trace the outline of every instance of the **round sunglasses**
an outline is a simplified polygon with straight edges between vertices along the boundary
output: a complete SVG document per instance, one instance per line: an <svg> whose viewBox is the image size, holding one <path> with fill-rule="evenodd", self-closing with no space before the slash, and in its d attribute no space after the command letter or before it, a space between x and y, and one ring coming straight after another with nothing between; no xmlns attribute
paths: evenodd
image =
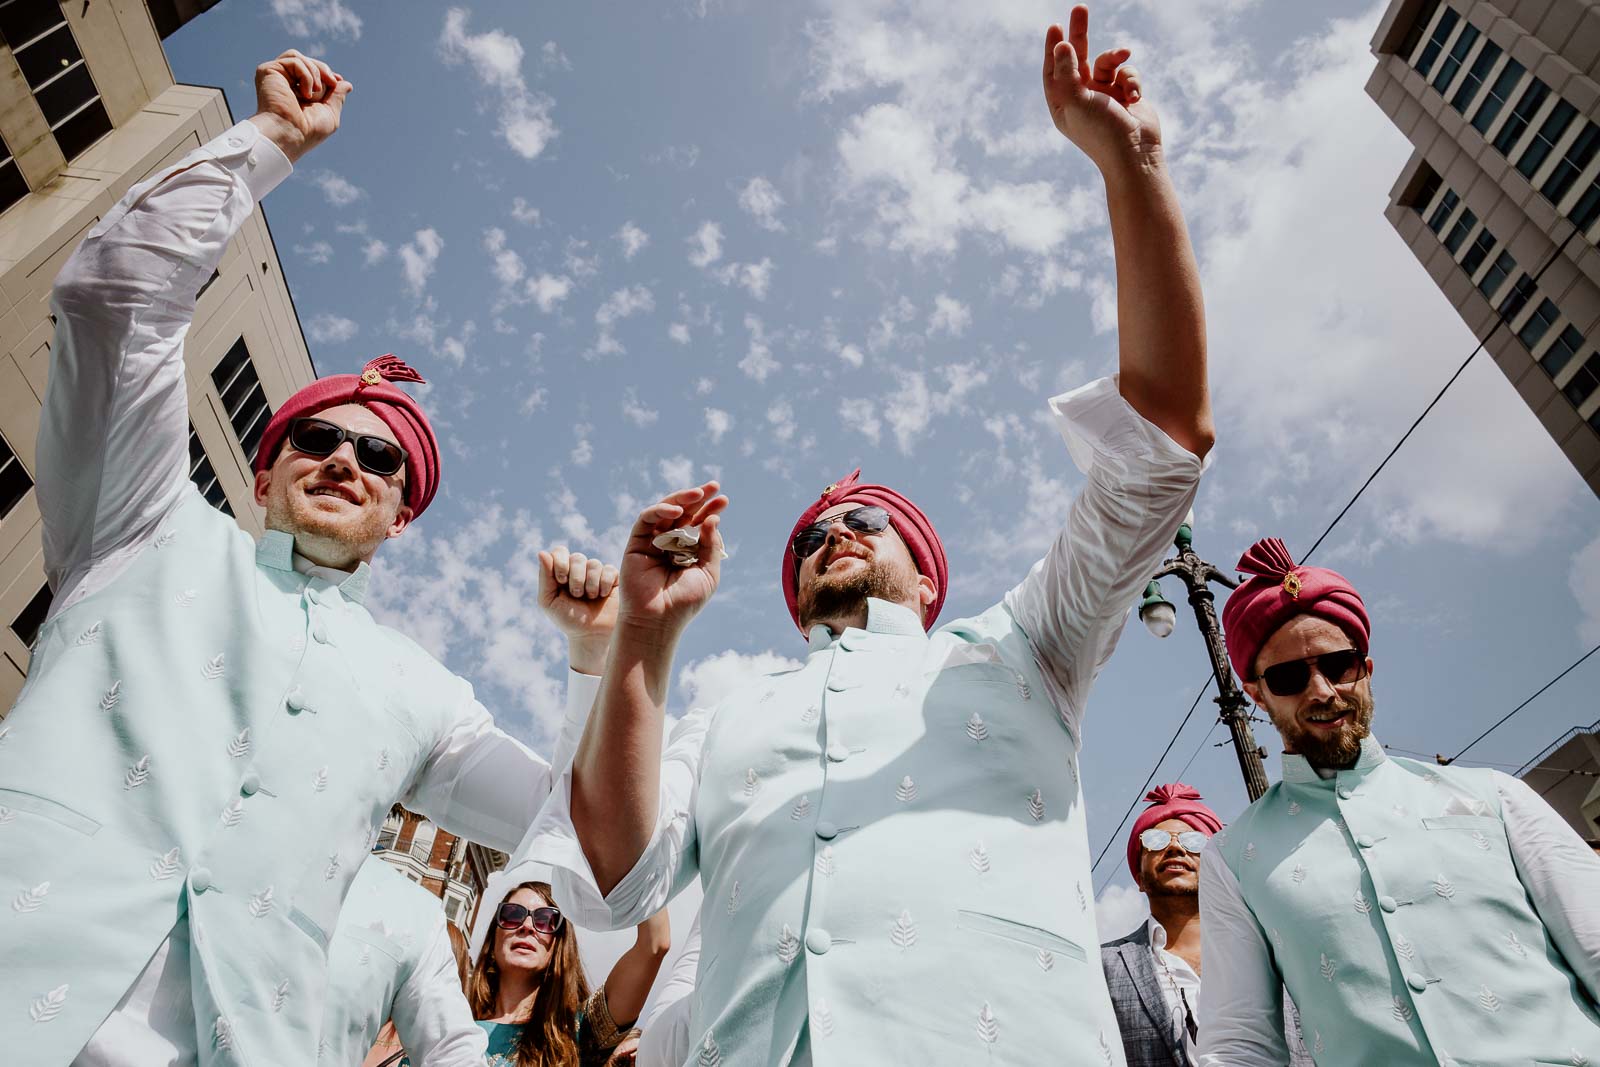
<svg viewBox="0 0 1600 1067"><path fill-rule="evenodd" d="M499 907L496 917L496 924L504 930L515 930L520 928L526 920L531 917L534 931L544 934L553 934L561 927L562 915L559 909L553 906L542 906L531 908L517 903L505 902Z"/></svg>
<svg viewBox="0 0 1600 1067"><path fill-rule="evenodd" d="M794 536L790 548L795 557L803 561L820 549L827 540L828 532L834 523L841 522L849 529L858 533L880 533L889 526L889 515L885 508L875 506L865 506L810 524Z"/></svg>
<svg viewBox="0 0 1600 1067"><path fill-rule="evenodd" d="M1205 834L1197 830L1186 831L1175 834L1167 830L1156 828L1144 830L1140 835L1140 841L1145 850L1153 852L1164 851L1175 839L1182 849L1190 853L1197 854L1204 850L1209 839Z"/></svg>
<svg viewBox="0 0 1600 1067"><path fill-rule="evenodd" d="M1352 648L1319 654L1321 655L1278 663L1261 671L1259 678L1273 694L1282 697L1299 696L1309 685L1313 668L1333 686L1350 685L1365 676L1365 656L1358 650Z"/></svg>
<svg viewBox="0 0 1600 1067"><path fill-rule="evenodd" d="M306 417L291 421L288 436L291 446L298 451L316 457L326 457L335 452L347 439L352 442L357 464L366 471L385 477L392 476L401 470L407 457L406 449L397 444L375 435L357 434L331 422L313 417Z"/></svg>

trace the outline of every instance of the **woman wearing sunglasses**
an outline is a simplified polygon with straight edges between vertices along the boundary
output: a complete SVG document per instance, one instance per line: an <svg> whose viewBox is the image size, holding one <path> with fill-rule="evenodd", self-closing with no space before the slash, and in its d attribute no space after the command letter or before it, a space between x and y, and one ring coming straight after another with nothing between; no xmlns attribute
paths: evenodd
<svg viewBox="0 0 1600 1067"><path fill-rule="evenodd" d="M553 903L548 883L525 880L504 897L496 912L494 928L484 940L468 984L468 998L475 1018L488 1034L488 1067L600 1067L632 1063L637 1034L628 1029L637 1018L670 944L670 929L665 909L639 926L636 942L615 964L601 987L591 990L580 959L575 931Z"/></svg>

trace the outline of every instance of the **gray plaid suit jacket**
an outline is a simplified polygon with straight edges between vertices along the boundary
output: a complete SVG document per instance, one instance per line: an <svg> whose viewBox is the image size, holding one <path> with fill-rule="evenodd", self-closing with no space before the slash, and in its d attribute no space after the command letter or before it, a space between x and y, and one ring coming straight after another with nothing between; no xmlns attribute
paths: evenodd
<svg viewBox="0 0 1600 1067"><path fill-rule="evenodd" d="M1142 923L1133 933L1101 946L1103 969L1122 1037L1126 1060L1129 1067L1190 1067L1182 1046L1182 1021L1170 1011L1160 986L1146 924Z"/></svg>

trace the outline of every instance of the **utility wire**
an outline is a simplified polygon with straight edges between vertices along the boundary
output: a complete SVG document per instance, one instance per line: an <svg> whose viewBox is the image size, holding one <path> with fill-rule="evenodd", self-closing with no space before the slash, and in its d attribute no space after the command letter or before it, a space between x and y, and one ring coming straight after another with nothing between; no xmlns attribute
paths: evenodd
<svg viewBox="0 0 1600 1067"><path fill-rule="evenodd" d="M1440 756L1436 757L1440 765L1448 765L1453 763L1478 743L1574 670L1600 650L1599 644L1581 656L1565 669L1502 717L1461 749L1455 756L1447 758Z"/></svg>

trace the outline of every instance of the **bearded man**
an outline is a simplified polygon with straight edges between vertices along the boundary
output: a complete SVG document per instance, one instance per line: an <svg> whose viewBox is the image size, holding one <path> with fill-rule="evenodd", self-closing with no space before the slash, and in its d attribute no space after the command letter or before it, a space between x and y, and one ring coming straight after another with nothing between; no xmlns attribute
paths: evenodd
<svg viewBox="0 0 1600 1067"><path fill-rule="evenodd" d="M945 552L928 516L901 492L848 477L827 486L802 512L781 555L780 579L791 616L810 642L802 668L764 680L685 720L662 758L663 707L677 638L714 591L720 572L720 516L727 502L714 483L673 494L641 512L623 557L619 620L598 699L569 780L562 778L524 853L554 866L558 900L581 924L623 928L658 909L697 874L704 885L703 946L690 1029L697 1062L710 1065L1031 1062L1122 1063L1122 1050L1098 959L1078 758L1088 694L1142 585L1193 499L1211 437L1200 285L1161 146L1158 121L1121 49L1088 61L1088 10L1047 32L1043 86L1056 126L1096 163L1106 183L1119 286L1120 374L1052 399L1056 424L1087 478L1047 556L991 609L934 629L950 580ZM701 528L694 557L681 568L654 544L681 525Z"/></svg>
<svg viewBox="0 0 1600 1067"><path fill-rule="evenodd" d="M1269 714L1283 741L1283 777L1215 839L1202 858L1200 882L1204 984L1200 1051L1202 1067L1258 1067L1286 1062L1280 983L1299 1007L1302 1037L1318 1065L1577 1064L1600 1062L1600 862L1568 825L1524 783L1498 771L1434 765L1388 756L1369 730L1374 712L1369 612L1351 582L1332 570L1298 565L1275 537L1253 545L1237 566L1249 578L1230 596L1223 613L1230 660L1249 697Z"/></svg>
<svg viewBox="0 0 1600 1067"><path fill-rule="evenodd" d="M421 407L392 381L421 379L392 356L371 361L361 374L322 378L287 400L266 426L256 458L255 498L267 511L259 544L207 504L186 477L187 401L182 349L199 290L253 206L336 128L351 85L322 63L291 51L256 68L257 114L130 191L87 235L61 272L51 298L57 326L37 452L46 568L55 595L22 693L0 733L0 866L10 907L0 910L0 1042L8 1062L61 1065L311 1064L316 1062L329 946L342 901L388 810L398 800L456 834L508 850L521 838L550 785L549 764L495 727L469 686L400 634L376 623L366 607L373 554L426 510L440 485L438 444ZM574 590L597 591L606 574L585 560ZM604 641L572 656L603 657Z"/></svg>

